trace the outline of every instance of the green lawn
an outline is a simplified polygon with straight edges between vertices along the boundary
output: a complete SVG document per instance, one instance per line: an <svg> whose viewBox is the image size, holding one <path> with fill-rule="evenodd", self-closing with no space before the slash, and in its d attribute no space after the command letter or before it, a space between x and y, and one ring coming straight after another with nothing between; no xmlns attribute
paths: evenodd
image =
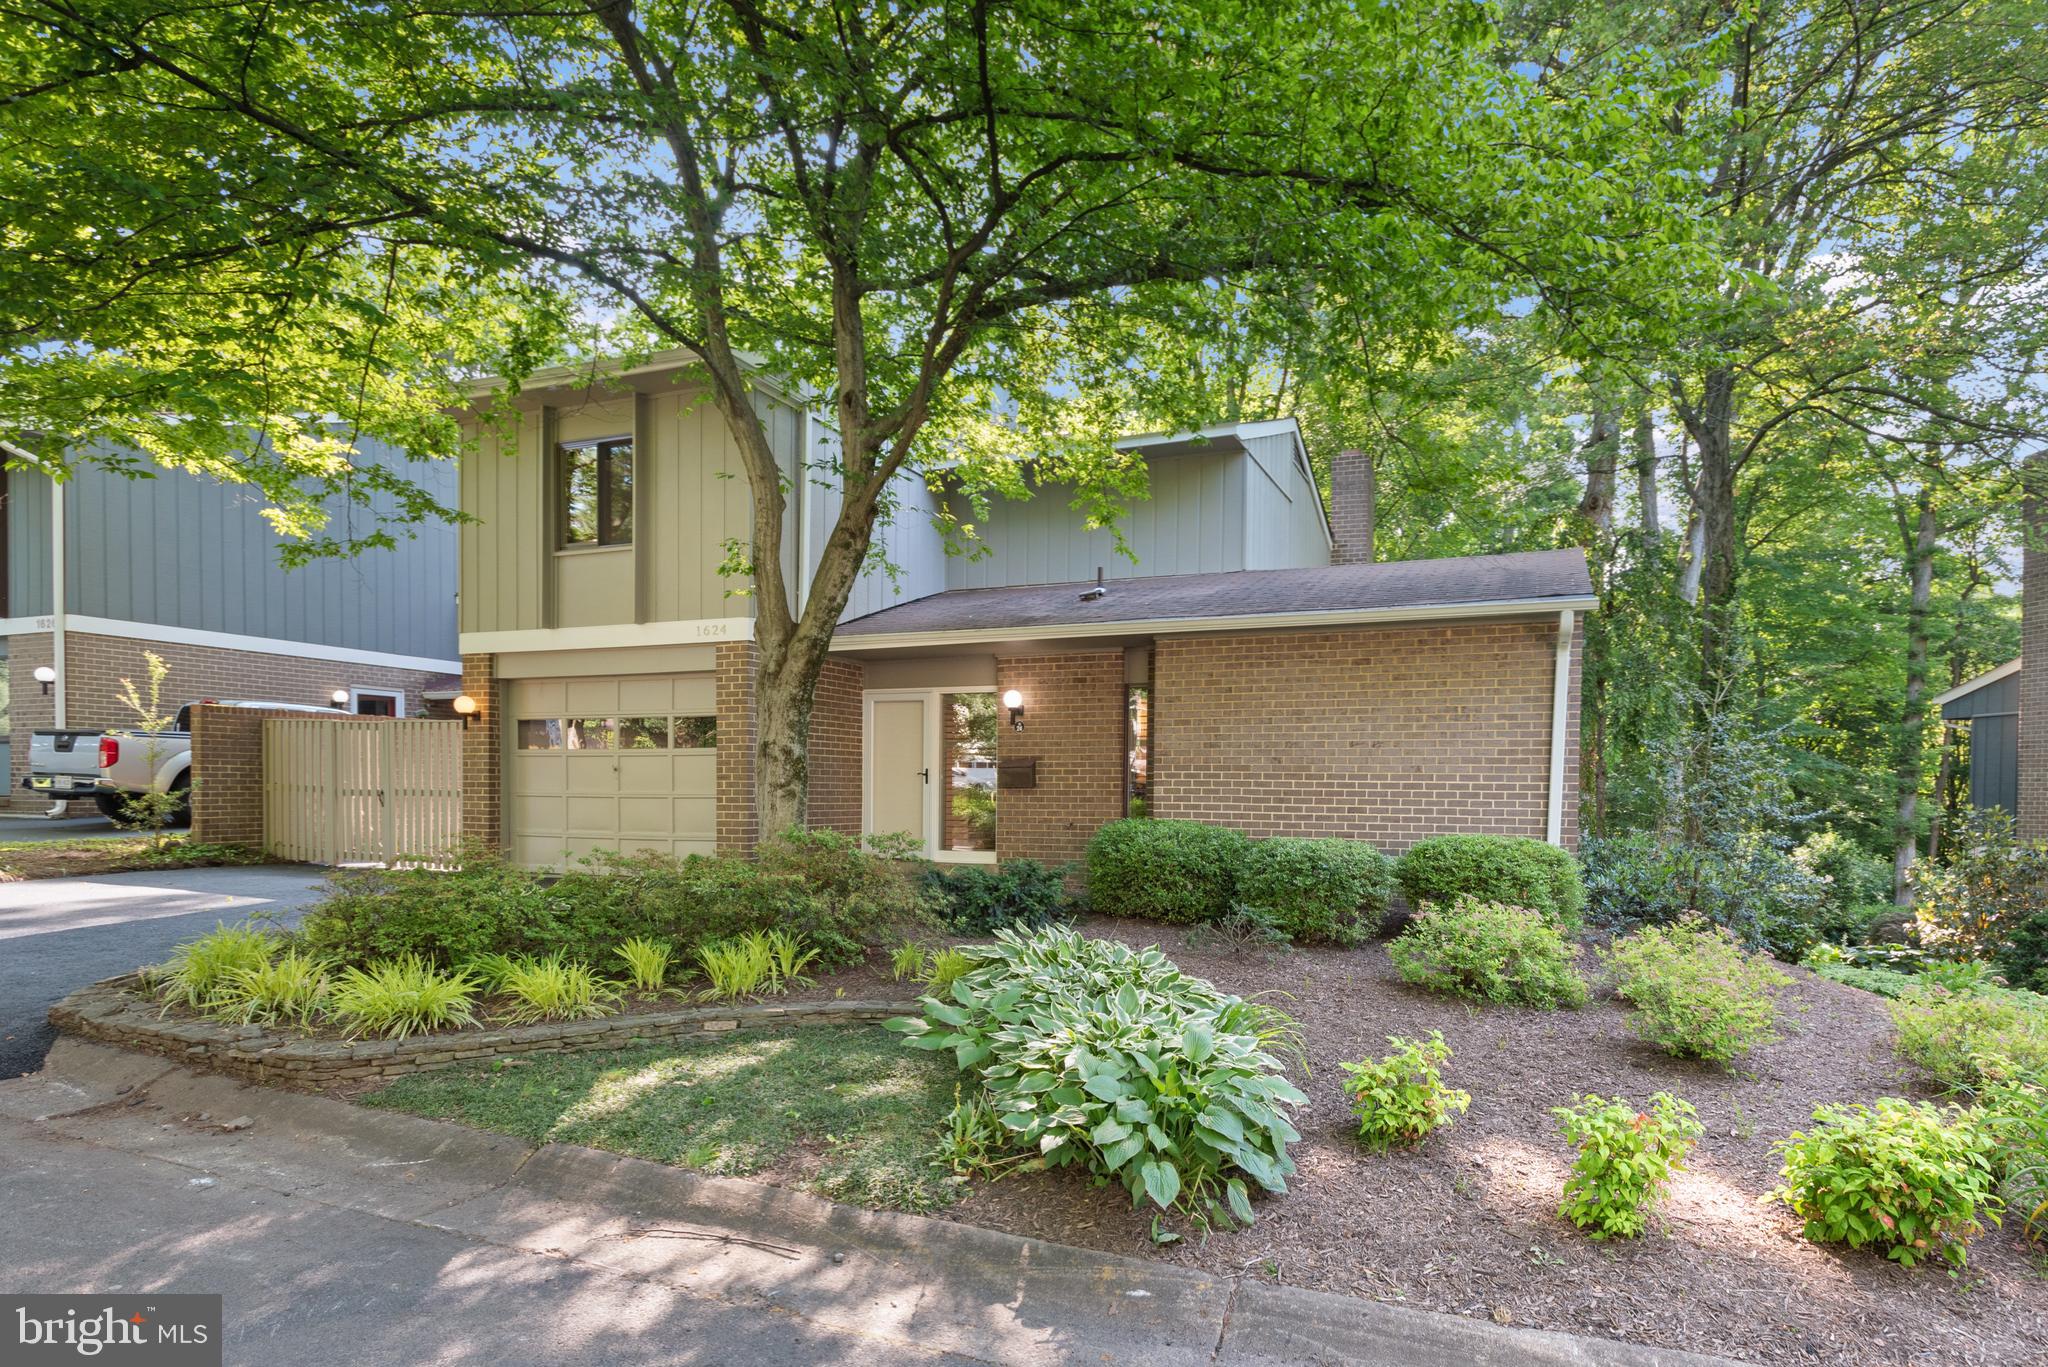
<svg viewBox="0 0 2048 1367"><path fill-rule="evenodd" d="M808 1028L714 1036L634 1050L575 1055L537 1054L401 1078L362 1099L364 1104L463 1122L530 1140L574 1143L720 1175L760 1176L848 1203L917 1212L950 1204L961 1190L947 1171L928 1162L953 1102L957 1073L949 1057L908 1049L894 1036L871 1027Z"/></svg>

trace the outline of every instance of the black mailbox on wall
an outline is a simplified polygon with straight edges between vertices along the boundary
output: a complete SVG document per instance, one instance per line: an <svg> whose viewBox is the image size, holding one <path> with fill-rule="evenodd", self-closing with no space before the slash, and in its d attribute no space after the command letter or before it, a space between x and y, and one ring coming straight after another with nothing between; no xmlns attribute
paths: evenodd
<svg viewBox="0 0 2048 1367"><path fill-rule="evenodd" d="M997 760L997 786L998 790L1035 788L1037 759L1031 758L1005 758Z"/></svg>

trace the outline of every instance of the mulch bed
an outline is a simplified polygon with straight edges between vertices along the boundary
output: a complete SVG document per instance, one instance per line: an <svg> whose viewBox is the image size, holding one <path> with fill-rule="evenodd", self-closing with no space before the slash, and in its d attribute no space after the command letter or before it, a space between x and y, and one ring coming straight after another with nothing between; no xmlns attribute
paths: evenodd
<svg viewBox="0 0 2048 1367"><path fill-rule="evenodd" d="M1150 1215L1132 1210L1121 1188L1098 1188L1074 1171L1016 1176L978 1189L942 1217L1120 1254L1495 1320L1773 1363L2048 1363L2048 1275L2015 1229L1988 1232L1972 1242L1967 1270L1953 1279L1936 1263L1909 1272L1874 1255L1809 1245L1786 1207L1759 1203L1780 1177L1770 1142L1808 1125L1815 1105L1926 1093L1891 1051L1891 1026L1880 998L1799 972L1785 999L1786 1039L1750 1055L1732 1072L1669 1058L1633 1036L1621 1006L1601 991L1579 1012L1474 1007L1401 984L1383 947L1272 952L1199 944L1174 927L1097 920L1085 932L1162 947L1179 965L1243 996L1265 995L1302 1021L1312 1066L1290 1194L1261 1200L1253 1227L1157 1248L1149 1241ZM1662 1227L1635 1241L1593 1242L1555 1214L1571 1155L1549 1111L1588 1091L1643 1102L1656 1090L1671 1090L1696 1106L1708 1131L1662 1209ZM1468 1114L1415 1149L1376 1157L1358 1145L1338 1063L1385 1054L1387 1035L1423 1036L1440 1029L1455 1052L1445 1080L1473 1094Z"/></svg>
<svg viewBox="0 0 2048 1367"><path fill-rule="evenodd" d="M217 866L255 861L215 847L206 847L201 853L187 854L175 847L153 852L146 838L104 838L96 844L74 844L62 841L26 842L0 852L0 883L63 877L93 877L112 873Z"/></svg>

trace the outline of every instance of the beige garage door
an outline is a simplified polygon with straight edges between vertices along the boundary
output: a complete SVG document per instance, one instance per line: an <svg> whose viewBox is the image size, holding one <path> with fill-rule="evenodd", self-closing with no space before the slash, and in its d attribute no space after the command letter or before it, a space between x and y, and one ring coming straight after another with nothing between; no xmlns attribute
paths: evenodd
<svg viewBox="0 0 2048 1367"><path fill-rule="evenodd" d="M509 768L511 844L515 860L531 867L562 867L595 850L687 854L715 852L717 742L713 675L704 673L607 678L518 680L512 686Z"/></svg>

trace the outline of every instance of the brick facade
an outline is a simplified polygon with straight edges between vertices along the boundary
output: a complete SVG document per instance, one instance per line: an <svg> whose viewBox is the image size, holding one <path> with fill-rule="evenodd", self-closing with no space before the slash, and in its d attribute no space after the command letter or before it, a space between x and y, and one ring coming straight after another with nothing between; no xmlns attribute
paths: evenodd
<svg viewBox="0 0 2048 1367"><path fill-rule="evenodd" d="M997 693L1017 689L1024 701L1024 730L1012 730L1005 713L999 730L998 753L1000 759L1033 758L1038 761L1035 788L1000 790L997 796L997 842L999 858L1031 858L1055 864L1078 862L1095 830L1124 813L1125 657L1120 648L1114 651L1003 658L997 662Z"/></svg>
<svg viewBox="0 0 2048 1367"><path fill-rule="evenodd" d="M1330 514L1332 541L1331 563L1338 565L1370 563L1375 560L1376 474L1372 456L1360 448L1346 448L1332 456L1330 474Z"/></svg>
<svg viewBox="0 0 2048 1367"><path fill-rule="evenodd" d="M202 706L194 709L192 721L192 772L196 776L192 794L192 831L194 840L259 849L264 845L265 830L263 788L263 722L268 718L300 715L287 711Z"/></svg>
<svg viewBox="0 0 2048 1367"><path fill-rule="evenodd" d="M462 837L499 851L505 844L503 817L504 690L495 673L495 656L477 653L462 658L462 691L479 705L465 728L462 745L463 785Z"/></svg>
<svg viewBox="0 0 2048 1367"><path fill-rule="evenodd" d="M759 842L759 825L755 794L756 731L753 701L756 649L752 641L719 643L716 648L715 681L718 728L717 780L717 849L720 854L749 854Z"/></svg>
<svg viewBox="0 0 2048 1367"><path fill-rule="evenodd" d="M1161 638L1154 649L1151 814L1232 826L1255 835L1322 835L1363 839L1393 853L1428 835L1461 831L1542 838L1546 832L1556 622L1548 621ZM1574 643L1566 752L1563 839L1577 844L1579 642Z"/></svg>
<svg viewBox="0 0 2048 1367"><path fill-rule="evenodd" d="M106 636L74 631L66 635L67 726L78 729L108 729L134 725L136 716L120 700L120 679L129 677L146 696L147 676L146 652L154 652L170 666L162 692L162 707L169 712L199 698L252 699L326 706L337 687L402 692L408 714L419 711L424 688L441 676L438 672L310 658L305 656ZM20 788L29 768L31 731L55 726L55 697L45 695L32 678L35 667L54 663L51 634L44 632L9 636L11 756L10 799L17 808L40 809L47 801Z"/></svg>
<svg viewBox="0 0 2048 1367"><path fill-rule="evenodd" d="M2017 822L2020 833L2028 838L2048 840L2048 458L2036 457L2029 462L2029 472L2035 486L2026 506L2022 583L2022 666L2019 676L2019 710Z"/></svg>
<svg viewBox="0 0 2048 1367"><path fill-rule="evenodd" d="M863 699L864 671L860 663L842 658L829 658L822 669L815 694L810 730L808 823L812 829L827 829L856 838L861 835L863 776Z"/></svg>

